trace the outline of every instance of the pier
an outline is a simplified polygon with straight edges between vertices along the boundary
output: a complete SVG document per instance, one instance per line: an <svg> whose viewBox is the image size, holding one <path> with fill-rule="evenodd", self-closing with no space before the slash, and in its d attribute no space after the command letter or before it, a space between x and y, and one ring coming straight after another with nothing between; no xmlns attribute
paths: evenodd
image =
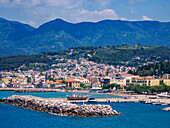
<svg viewBox="0 0 170 128"><path fill-rule="evenodd" d="M22 107L25 108L37 111L45 112L58 115L61 116L72 116L83 117L87 117L106 116L113 116L122 115L115 110L112 110L112 107L109 105L99 105L101 104L95 105L83 105L73 104L69 102L68 103L65 99L49 98L43 98L31 96L29 95L25 96L13 95L13 96L6 98L0 99L0 103L4 103Z"/></svg>

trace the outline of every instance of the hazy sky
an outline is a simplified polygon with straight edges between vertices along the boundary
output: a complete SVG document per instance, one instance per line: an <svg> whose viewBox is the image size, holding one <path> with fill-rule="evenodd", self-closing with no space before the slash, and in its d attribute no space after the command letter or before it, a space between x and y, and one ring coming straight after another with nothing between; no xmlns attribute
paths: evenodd
<svg viewBox="0 0 170 128"><path fill-rule="evenodd" d="M170 21L170 0L0 0L0 17L10 20L20 21L20 22L29 24L35 27L37 27L42 24L46 22L57 18L61 18L67 21L74 23L85 21L90 21L94 22L99 21L105 19L110 19L115 20L117 19L133 21L136 20L154 20L168 22Z"/></svg>

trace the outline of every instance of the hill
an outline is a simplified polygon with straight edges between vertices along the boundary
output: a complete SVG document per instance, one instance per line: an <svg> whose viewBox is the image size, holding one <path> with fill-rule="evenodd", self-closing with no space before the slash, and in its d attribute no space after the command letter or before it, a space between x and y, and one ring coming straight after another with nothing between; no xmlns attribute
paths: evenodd
<svg viewBox="0 0 170 128"><path fill-rule="evenodd" d="M139 43L143 45L152 45L159 46L161 45L170 47L170 22L146 21L132 21L108 20L104 20L96 23L88 22L77 23L75 24L64 21L61 19L55 19L57 20L50 21L42 25L38 29L33 28L28 30L28 25L18 24L16 22L4 20L0 20L0 28L1 32L0 37L0 56L14 55L23 54L27 55L34 54L38 54L42 52L55 51L66 49L71 47L86 46L100 46L104 47L107 46L127 44L130 45L138 44Z"/></svg>
<svg viewBox="0 0 170 128"><path fill-rule="evenodd" d="M163 62L159 61L161 62L158 62L154 64L154 63L146 65L141 66L135 71L131 71L131 70L128 72L136 75L145 76L152 76L154 75L159 76L163 76L165 74L170 74L170 63L169 61Z"/></svg>
<svg viewBox="0 0 170 128"><path fill-rule="evenodd" d="M126 66L137 67L144 64L145 63L154 63L158 61L165 61L165 60L169 61L170 59L170 48L165 47L161 46L143 46L127 45L123 45L125 46L121 46L103 47L104 48L98 47L82 47L70 48L66 50L62 50L55 52L43 52L42 54L36 55L22 55L5 57L1 57L0 60L0 71L3 70L13 70L19 67L23 67L21 69L25 70L29 69L40 70L46 70L52 68L52 64L62 63L67 61L69 59L74 59L79 60L80 58L84 58L88 60L93 61L97 63L107 64L117 66L117 65L122 66Z"/></svg>

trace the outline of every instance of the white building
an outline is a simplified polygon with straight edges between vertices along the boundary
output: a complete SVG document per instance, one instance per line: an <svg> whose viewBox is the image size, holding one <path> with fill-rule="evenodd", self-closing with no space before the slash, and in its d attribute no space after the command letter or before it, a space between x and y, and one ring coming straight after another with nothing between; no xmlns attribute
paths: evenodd
<svg viewBox="0 0 170 128"><path fill-rule="evenodd" d="M4 82L0 82L0 88L5 88L6 86Z"/></svg>

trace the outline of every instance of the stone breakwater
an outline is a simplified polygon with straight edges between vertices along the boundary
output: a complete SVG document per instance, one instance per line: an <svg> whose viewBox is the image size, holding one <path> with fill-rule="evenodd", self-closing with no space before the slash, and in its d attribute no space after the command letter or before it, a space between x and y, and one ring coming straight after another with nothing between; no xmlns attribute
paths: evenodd
<svg viewBox="0 0 170 128"><path fill-rule="evenodd" d="M53 89L39 88L0 88L0 91L14 91L18 93L32 92L64 92L64 90L57 89Z"/></svg>
<svg viewBox="0 0 170 128"><path fill-rule="evenodd" d="M163 110L168 111L170 111L170 107L165 107L167 108L163 108Z"/></svg>
<svg viewBox="0 0 170 128"><path fill-rule="evenodd" d="M13 95L13 96L6 98L0 99L0 103L5 103L22 107L33 110L38 111L45 112L62 116L70 116L85 117L108 116L112 116L121 115L119 112L118 114L116 110L112 110L112 107L109 105L80 105L68 103L68 102L64 100L50 99L42 98L31 96L25 96Z"/></svg>

